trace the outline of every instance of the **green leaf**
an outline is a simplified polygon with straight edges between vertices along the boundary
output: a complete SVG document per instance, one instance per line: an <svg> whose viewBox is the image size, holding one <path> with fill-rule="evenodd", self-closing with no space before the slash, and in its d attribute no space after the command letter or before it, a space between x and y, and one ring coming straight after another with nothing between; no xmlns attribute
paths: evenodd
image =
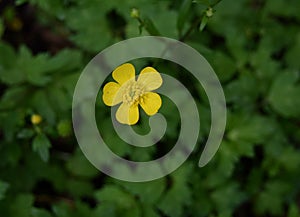
<svg viewBox="0 0 300 217"><path fill-rule="evenodd" d="M245 193L241 192L237 183L233 182L225 185L217 189L213 192L211 193L211 197L216 206L219 213L220 214L224 213L228 213L232 214L234 209L246 199L246 197Z"/></svg>
<svg viewBox="0 0 300 217"><path fill-rule="evenodd" d="M297 150L291 146L290 146L288 147L287 147L282 151L278 160L285 168L287 170L292 172L296 172L300 166L300 160L299 156L300 154L299 150Z"/></svg>
<svg viewBox="0 0 300 217"><path fill-rule="evenodd" d="M34 197L32 195L28 194L18 194L14 199L11 204L10 207L10 216L27 217L31 217L32 206L34 201Z"/></svg>
<svg viewBox="0 0 300 217"><path fill-rule="evenodd" d="M72 216L81 217L86 216L84 217L100 216L98 215L93 215L93 211L90 206L90 205L86 203L81 201L82 200L78 200L75 202L76 210L73 210L73 212Z"/></svg>
<svg viewBox="0 0 300 217"><path fill-rule="evenodd" d="M112 206L106 205L106 209L109 208L109 210L113 211L113 207L117 208L116 209L116 213L118 216L133 217L139 217L140 215L140 209L136 203L134 197L116 186L111 185L107 185L95 193L96 200L100 202L100 206L101 208L101 204L110 204L114 206Z"/></svg>
<svg viewBox="0 0 300 217"><path fill-rule="evenodd" d="M78 176L87 178L91 178L98 174L98 170L90 163L79 149L77 149L73 156L69 159L66 165L67 169L73 174Z"/></svg>
<svg viewBox="0 0 300 217"><path fill-rule="evenodd" d="M59 135L63 137L66 137L71 135L72 131L72 125L70 121L68 120L63 120L59 122L57 126L57 130Z"/></svg>
<svg viewBox="0 0 300 217"><path fill-rule="evenodd" d="M143 21L144 23L144 27L150 35L154 36L158 36L162 35L160 33L154 24L152 20L148 17L146 17L146 19L145 17Z"/></svg>
<svg viewBox="0 0 300 217"><path fill-rule="evenodd" d="M300 216L300 211L298 205L294 203L293 203L289 205L289 208L287 217L296 217Z"/></svg>
<svg viewBox="0 0 300 217"><path fill-rule="evenodd" d="M298 18L299 21L300 19L300 17L297 9L300 7L299 1L295 0L291 0L291 1L287 3L286 1L282 0L274 0L271 2L267 1L266 3L265 10L271 14L274 14L285 17L293 17Z"/></svg>
<svg viewBox="0 0 300 217"><path fill-rule="evenodd" d="M49 149L51 146L51 144L49 140L45 134L41 133L39 133L33 140L32 147L33 151L37 152L40 156L43 161L47 162L49 159Z"/></svg>
<svg viewBox="0 0 300 217"><path fill-rule="evenodd" d="M55 84L51 85L47 90L47 94L49 102L53 107L58 116L62 112L68 112L71 108L72 103L72 99L71 97L64 88L62 88L60 84Z"/></svg>
<svg viewBox="0 0 300 217"><path fill-rule="evenodd" d="M206 26L209 19L207 16L203 16L200 24L199 30L202 31L204 30L205 26Z"/></svg>
<svg viewBox="0 0 300 217"><path fill-rule="evenodd" d="M218 166L216 169L219 173L219 175L221 175L224 177L230 177L232 174L235 168L235 165L238 161L237 151L233 149L236 148L230 143L225 142L227 141L223 141L219 150L218 151L219 156L218 159ZM250 146L240 143L237 145L242 146Z"/></svg>
<svg viewBox="0 0 300 217"><path fill-rule="evenodd" d="M190 14L190 10L193 0L184 0L182 3L178 13L177 24L177 28L179 33L181 33L184 26L188 17Z"/></svg>
<svg viewBox="0 0 300 217"><path fill-rule="evenodd" d="M103 137L105 142L107 143L109 148L117 155L122 157L127 155L131 153L131 147L116 135L114 131L113 133L113 128L112 123L110 117L108 118L99 117L98 119L97 117L97 123L99 123L99 129L101 129L101 135L103 132Z"/></svg>
<svg viewBox="0 0 300 217"><path fill-rule="evenodd" d="M300 34L298 34L295 39L291 46L288 50L285 56L286 62L288 63L289 67L293 68L295 70L299 70L300 66L300 62L298 56L299 58L300 52Z"/></svg>
<svg viewBox="0 0 300 217"><path fill-rule="evenodd" d="M273 216L283 216L283 214L284 202L282 198L286 195L286 193L292 190L290 185L287 183L283 182L279 180L274 180L276 181L271 181L267 183L266 183L264 191L260 191L259 195L256 200L255 203L255 209L258 214L265 214L263 215L269 214Z"/></svg>
<svg viewBox="0 0 300 217"><path fill-rule="evenodd" d="M19 133L18 131L17 137L21 139L28 139L33 137L35 133L33 129L29 129L25 128L27 129L22 129Z"/></svg>
<svg viewBox="0 0 300 217"><path fill-rule="evenodd" d="M211 0L210 3L211 6L215 6L221 2L223 0Z"/></svg>
<svg viewBox="0 0 300 217"><path fill-rule="evenodd" d="M20 71L15 68L17 57L17 56L13 48L6 44L2 42L0 44L0 57L1 55L0 62L0 81L1 81L7 84L15 84L24 81L25 77L22 73L18 73Z"/></svg>
<svg viewBox="0 0 300 217"><path fill-rule="evenodd" d="M55 214L55 217L70 217L72 215L71 212L69 204L60 202L61 203L55 204L52 206L53 213Z"/></svg>
<svg viewBox="0 0 300 217"><path fill-rule="evenodd" d="M193 0L193 3L201 4L207 6L211 5L210 4L210 0Z"/></svg>
<svg viewBox="0 0 300 217"><path fill-rule="evenodd" d="M167 191L159 202L158 207L162 212L168 216L177 217L182 216L184 211L184 206L189 205L190 205L191 201L191 189L188 188L187 182L188 182L191 171L191 166L187 164L185 164L185 165L181 167L171 175L173 183L173 184L170 189L170 190Z"/></svg>
<svg viewBox="0 0 300 217"><path fill-rule="evenodd" d="M9 187L9 184L0 180L0 202L4 197L5 199L5 194Z"/></svg>
<svg viewBox="0 0 300 217"><path fill-rule="evenodd" d="M33 208L31 212L32 217L52 217L52 216L47 210L38 208Z"/></svg>
<svg viewBox="0 0 300 217"><path fill-rule="evenodd" d="M207 55L206 56L206 57L214 69L217 75L221 82L225 82L231 79L236 71L236 65L233 59L231 58L227 55L222 52L213 52Z"/></svg>
<svg viewBox="0 0 300 217"><path fill-rule="evenodd" d="M97 53L107 46L112 40L112 34L108 26L105 15L109 11L104 11L107 7L105 1L92 1L90 2L83 3L76 7L72 7L68 10L65 11L65 20L66 24L74 33L70 36L71 40L81 47L85 50L92 52L97 52Z"/></svg>
<svg viewBox="0 0 300 217"><path fill-rule="evenodd" d="M226 85L224 89L227 103L234 103L234 105L233 106L238 108L242 110L251 110L255 104L256 100L259 95L259 91L260 91L259 87L257 87L257 81L253 74L250 73L246 71L245 73L241 74L238 78ZM233 68L230 68L230 64L228 61L228 70L233 70ZM223 69L219 68L219 70L225 70ZM218 72L218 74L222 73L223 72ZM225 60L223 60L223 63L225 63ZM226 77L223 79L226 79L227 75ZM229 74L228 77L230 76Z"/></svg>
<svg viewBox="0 0 300 217"><path fill-rule="evenodd" d="M65 49L58 53L52 58L50 59L48 64L49 66L48 70L50 71L59 72L66 72L82 67L82 53L77 50Z"/></svg>
<svg viewBox="0 0 300 217"><path fill-rule="evenodd" d="M23 86L15 86L17 87L12 87L8 89L7 88L5 92L2 96L0 102L1 102L0 107L0 109L4 110L5 109L12 109L16 107L17 105L19 106L23 105L27 95L29 92L27 88Z"/></svg>
<svg viewBox="0 0 300 217"><path fill-rule="evenodd" d="M232 141L239 143L242 141L249 143L261 143L267 140L272 137L273 133L277 130L276 122L274 122L274 120L264 117L256 115L256 116L245 114L235 114L235 116L231 116L229 120L228 127L229 128L228 133L228 138Z"/></svg>
<svg viewBox="0 0 300 217"><path fill-rule="evenodd" d="M275 79L272 85L268 98L268 100L275 111L276 111L280 114L285 117L299 117L300 113L300 97L299 99L300 91L300 86L296 83L299 79L299 72L295 71L293 72L287 72L279 74Z"/></svg>
<svg viewBox="0 0 300 217"><path fill-rule="evenodd" d="M3 134L4 132L4 137L6 141L13 142L15 137L15 135L18 131L24 117L24 114L21 112L23 111L11 111L13 112L8 112L4 114L5 115L1 117L2 121L4 121L5 125L3 125L2 130Z"/></svg>
<svg viewBox="0 0 300 217"><path fill-rule="evenodd" d="M142 204L143 216L146 217L160 217L160 216L155 210L155 208L144 204Z"/></svg>
<svg viewBox="0 0 300 217"><path fill-rule="evenodd" d="M159 30L157 34L167 37L174 38L178 37L178 33L176 29L176 25L177 13L174 11L169 10L162 13L157 14L154 18L152 15L154 21L159 20L166 20L169 22L155 22L155 27Z"/></svg>
<svg viewBox="0 0 300 217"><path fill-rule="evenodd" d="M57 114L55 113L54 108L55 105L51 105L51 104L49 101L48 95L45 89L41 89L41 90L35 92L32 97L31 100L31 104L34 110L35 111L42 116L42 118L46 120L48 122L53 125L55 125L55 122Z"/></svg>
<svg viewBox="0 0 300 217"><path fill-rule="evenodd" d="M166 180L162 178L162 179L155 180L150 182L142 183L135 183L121 182L121 185L129 192L137 196L139 196L138 197L142 204L156 204L158 200L162 195L165 189L166 185Z"/></svg>
<svg viewBox="0 0 300 217"><path fill-rule="evenodd" d="M117 212L117 208L115 204L106 202L102 202L99 206L96 207L93 213L93 216L97 216L110 217L118 217Z"/></svg>
<svg viewBox="0 0 300 217"><path fill-rule="evenodd" d="M93 188L90 182L86 181L79 180L75 179L72 179L67 181L67 188L71 195L73 195L75 197L83 197L87 195L89 195L93 193Z"/></svg>
<svg viewBox="0 0 300 217"><path fill-rule="evenodd" d="M18 6L25 3L29 1L30 0L16 0L15 3L17 6Z"/></svg>
<svg viewBox="0 0 300 217"><path fill-rule="evenodd" d="M16 55L15 51L14 50L10 45L5 43L6 42L1 41L0 44L0 57L1 55L0 64L0 78L2 78L2 73L4 73L4 69L8 69L14 66L15 65Z"/></svg>
<svg viewBox="0 0 300 217"><path fill-rule="evenodd" d="M19 51L18 67L17 69L18 71L22 69L23 73L21 74L25 74L25 77L26 81L34 85L40 86L44 86L45 85L51 81L51 78L46 74L48 71L48 62L49 58L48 54L43 53L36 56L33 56L28 48L24 46L22 46Z"/></svg>

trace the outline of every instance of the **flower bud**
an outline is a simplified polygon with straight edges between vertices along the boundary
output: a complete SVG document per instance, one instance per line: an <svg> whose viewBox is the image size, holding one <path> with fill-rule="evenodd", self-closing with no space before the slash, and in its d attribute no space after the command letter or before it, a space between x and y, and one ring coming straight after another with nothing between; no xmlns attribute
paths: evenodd
<svg viewBox="0 0 300 217"><path fill-rule="evenodd" d="M134 8L132 8L130 15L132 18L139 18L139 16L140 14L138 9Z"/></svg>
<svg viewBox="0 0 300 217"><path fill-rule="evenodd" d="M214 12L212 8L210 6L206 11L206 16L210 18L211 17L213 16Z"/></svg>
<svg viewBox="0 0 300 217"><path fill-rule="evenodd" d="M31 117L31 123L35 125L37 125L41 123L42 119L42 117L41 116L37 114L33 114Z"/></svg>

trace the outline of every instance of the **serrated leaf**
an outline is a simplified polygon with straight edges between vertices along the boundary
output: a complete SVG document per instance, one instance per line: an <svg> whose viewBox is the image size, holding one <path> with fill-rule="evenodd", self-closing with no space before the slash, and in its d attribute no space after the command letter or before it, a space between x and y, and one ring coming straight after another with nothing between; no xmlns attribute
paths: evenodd
<svg viewBox="0 0 300 217"><path fill-rule="evenodd" d="M0 102L1 102L0 107L0 109L4 109L3 110L7 109L11 109L17 106L18 105L23 105L24 102L28 93L29 93L28 89L24 86L15 86L17 87L12 87L6 90L2 96Z"/></svg>
<svg viewBox="0 0 300 217"><path fill-rule="evenodd" d="M91 52L98 52L108 45L112 38L112 34L108 26L105 15L106 11L102 10L107 8L107 2L103 1L93 1L91 2L82 3L79 8L73 7L66 11L65 15L66 25L74 32L70 37L75 43L84 49Z"/></svg>
<svg viewBox="0 0 300 217"><path fill-rule="evenodd" d="M184 210L184 206L189 205L190 205L191 201L191 189L188 188L187 183L189 179L188 178L190 174L191 170L191 166L187 164L180 168L172 174L171 175L173 181L173 185L172 185L170 190L166 192L158 204L158 208L165 214L168 216L177 217L182 216Z"/></svg>
<svg viewBox="0 0 300 217"><path fill-rule="evenodd" d="M1 55L0 62L0 80L5 83L8 84L16 84L21 82L24 81L25 77L24 75L19 73L19 71L15 68L14 68L16 64L17 56L13 48L8 45L4 43L0 43L0 57Z"/></svg>
<svg viewBox="0 0 300 217"><path fill-rule="evenodd" d="M291 190L291 185L290 187L288 183L283 182L279 180L274 180L276 181L271 181L267 183L266 182L265 188L264 190L260 192L255 202L255 209L257 213L262 214L268 214L276 216L282 216L283 214L283 206L284 206L282 198L285 194Z"/></svg>
<svg viewBox="0 0 300 217"><path fill-rule="evenodd" d="M246 197L245 193L241 192L239 188L238 184L233 182L234 183L229 183L219 188L218 189L211 193L211 197L217 207L219 213L226 212L232 214L235 207L236 207L243 202L246 198Z"/></svg>
<svg viewBox="0 0 300 217"><path fill-rule="evenodd" d="M96 200L97 199L100 203L100 207L102 203L106 204L104 203L113 204L116 208L116 212L118 216L123 215L121 216L130 217L139 217L140 215L140 210L135 201L134 197L116 186L111 185L107 185L95 193Z"/></svg>
<svg viewBox="0 0 300 217"><path fill-rule="evenodd" d="M41 133L40 133L33 139L32 146L33 151L37 152L40 156L43 161L47 162L49 159L49 150L51 146L51 144L49 140L45 134Z"/></svg>
<svg viewBox="0 0 300 217"><path fill-rule="evenodd" d="M67 71L73 70L77 68L80 68L82 64L82 53L76 50L65 49L58 53L52 58L49 61L49 71L54 71L58 72Z"/></svg>
<svg viewBox="0 0 300 217"><path fill-rule="evenodd" d="M232 116L232 119L230 119L228 136L229 139L238 143L242 141L250 143L258 143L266 141L267 139L273 135L273 134L277 129L276 122L275 122L271 119L266 118L261 116L252 116L245 114L236 114L236 116Z"/></svg>
<svg viewBox="0 0 300 217"><path fill-rule="evenodd" d="M285 117L299 117L300 113L300 97L299 99L300 91L300 86L296 83L299 79L299 72L295 71L290 73L286 72L281 74L276 77L272 85L269 95L268 99L271 105L274 109L276 111L280 114Z"/></svg>
<svg viewBox="0 0 300 217"><path fill-rule="evenodd" d="M49 123L54 125L55 124L56 114L53 108L55 106L50 104L47 93L44 89L41 90L34 93L31 99L31 104L33 108L37 113L41 115L43 119L47 120Z"/></svg>

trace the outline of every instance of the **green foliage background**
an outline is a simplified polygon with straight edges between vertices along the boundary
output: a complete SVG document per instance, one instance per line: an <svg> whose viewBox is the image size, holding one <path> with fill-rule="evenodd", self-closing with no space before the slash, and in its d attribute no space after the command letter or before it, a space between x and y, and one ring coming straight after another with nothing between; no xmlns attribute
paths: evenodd
<svg viewBox="0 0 300 217"><path fill-rule="evenodd" d="M1 0L0 5L0 140L0 217L61 217L104 216L157 217L161 216L180 217L279 216L300 217L300 87L299 80L300 60L300 0L224 0L220 2L215 0L113 0L23 0L11 1ZM205 94L199 84L191 82L188 73L170 63L157 63L156 68L160 71L179 78L188 86L198 103L201 120L201 131L197 149L184 165L167 177L147 183L128 183L112 179L99 172L85 158L79 148L72 132L71 109L73 90L81 71L91 58L106 47L121 40L141 35L160 35L182 40L196 49L210 62L223 85L228 107L228 118L225 136L217 155L205 168L198 168L197 163L208 134L210 119L210 110ZM111 149L121 156L140 161L152 159L167 152L176 140L179 122L175 107L165 99L161 111L168 119L168 130L164 139L158 146L144 150L131 148L112 135L109 108L105 107L99 98L96 108L99 126ZM147 117L143 116L142 120L135 130L142 132L148 132ZM43 120L36 126L29 120L33 114L39 114ZM142 60L136 66L152 65L155 61ZM130 14L133 8L137 9L140 14Z"/></svg>

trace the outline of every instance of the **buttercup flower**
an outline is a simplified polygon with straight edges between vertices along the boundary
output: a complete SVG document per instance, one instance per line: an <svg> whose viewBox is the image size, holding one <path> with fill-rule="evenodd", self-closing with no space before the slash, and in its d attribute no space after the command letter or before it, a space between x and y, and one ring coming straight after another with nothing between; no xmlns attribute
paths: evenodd
<svg viewBox="0 0 300 217"><path fill-rule="evenodd" d="M104 103L109 106L113 106L121 103L121 104L116 113L116 118L120 123L124 124L133 125L137 123L139 119L139 105L141 106L147 115L151 116L157 113L162 104L161 97L156 93L150 92L158 88L162 85L162 77L155 69L151 67L147 67L143 69L137 79L135 77L135 69L133 65L129 63L125 63L114 70L112 74L113 77L116 82L110 82L105 85L103 89L103 93L102 98Z"/></svg>

